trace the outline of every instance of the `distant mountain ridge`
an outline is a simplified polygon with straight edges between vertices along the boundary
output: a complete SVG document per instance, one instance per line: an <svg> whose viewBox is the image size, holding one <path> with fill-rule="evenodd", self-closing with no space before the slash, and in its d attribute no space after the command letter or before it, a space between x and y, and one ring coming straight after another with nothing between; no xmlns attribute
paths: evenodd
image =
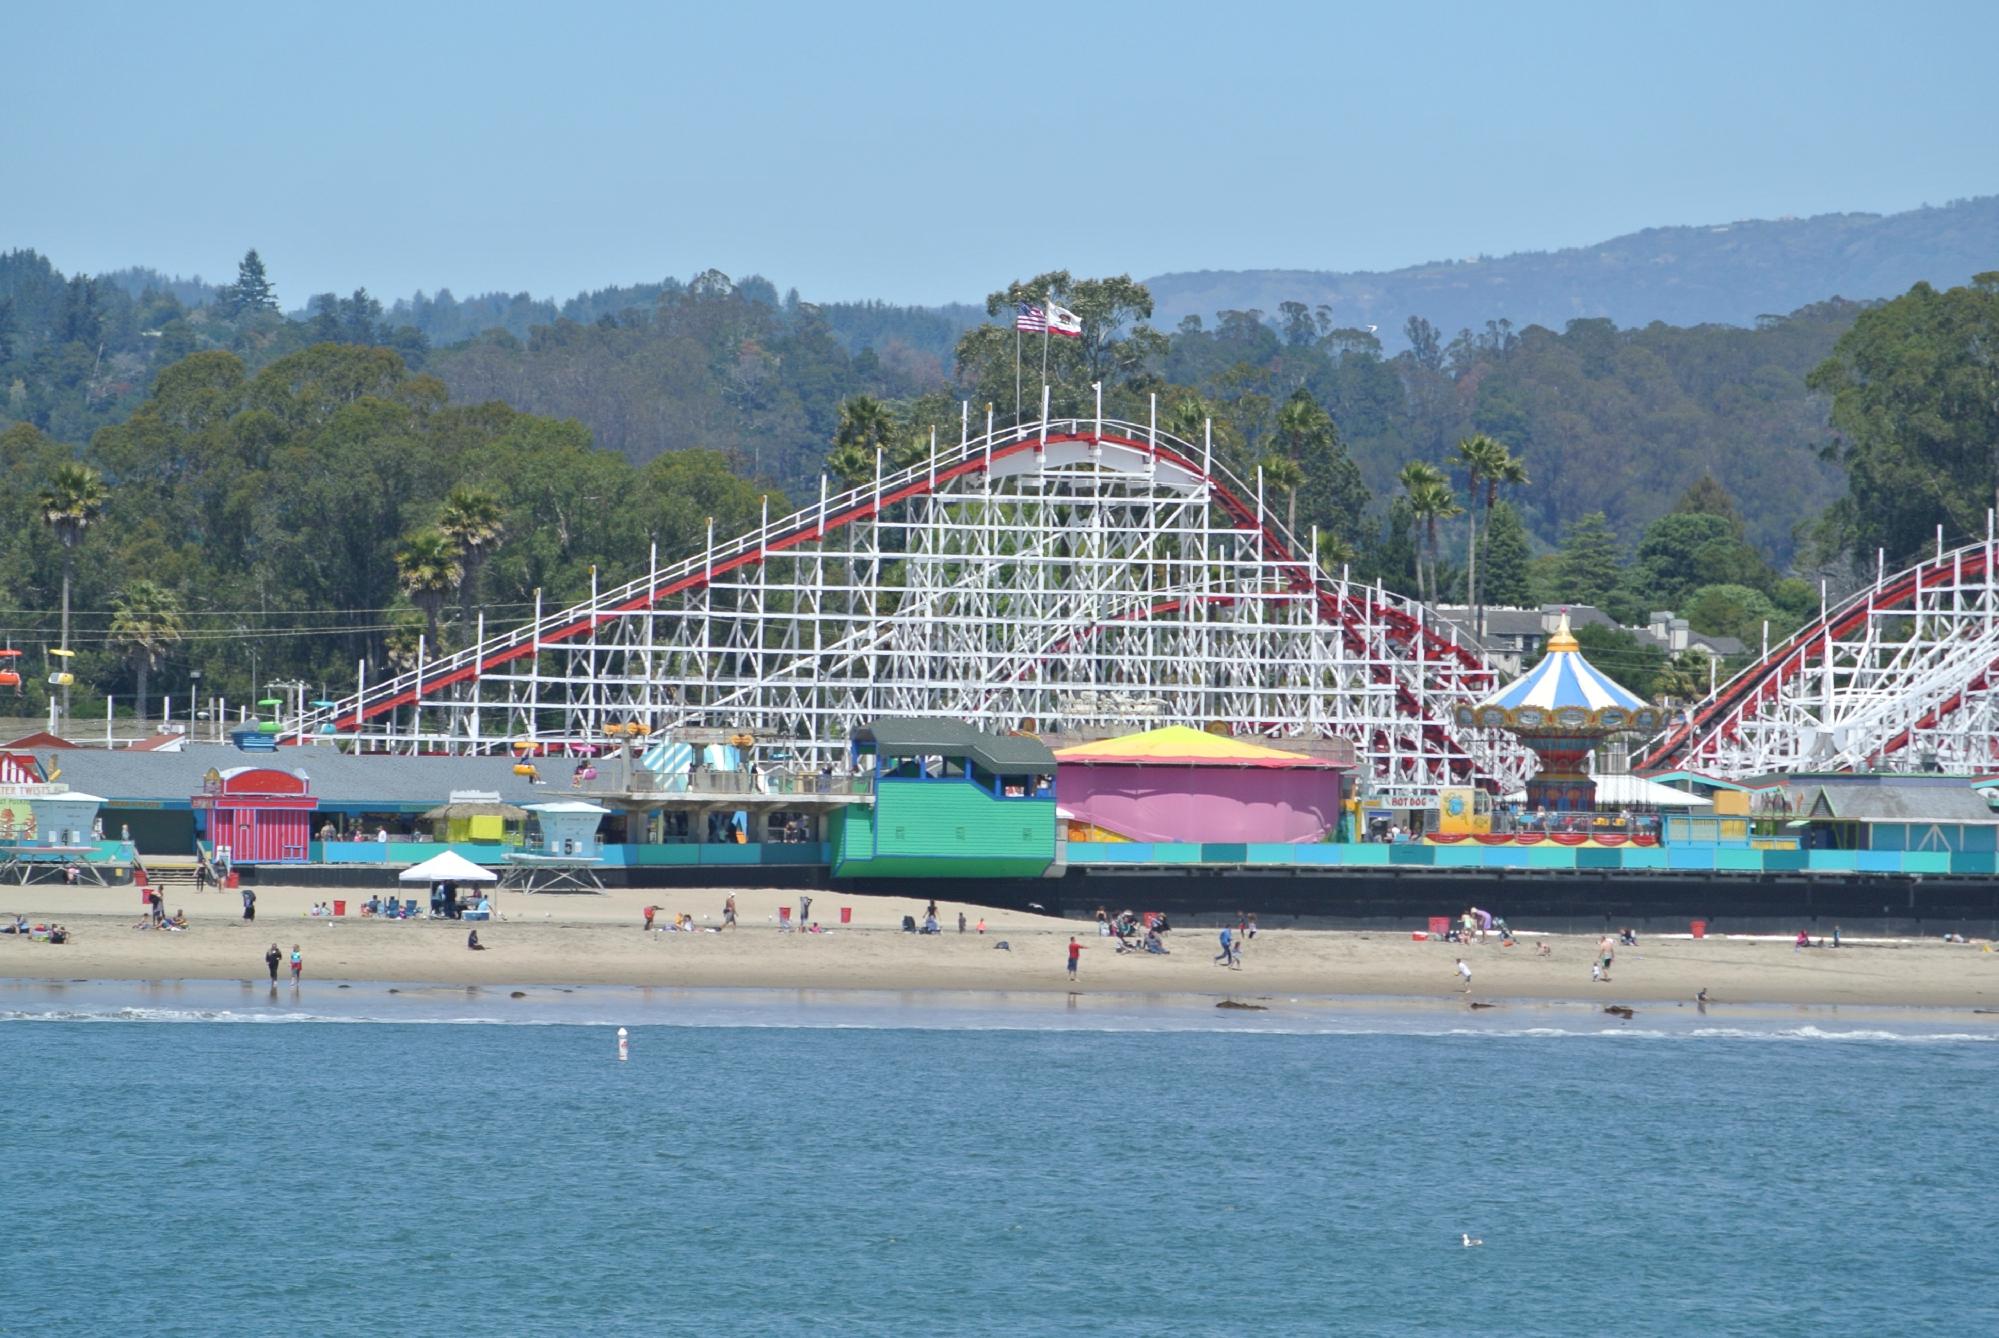
<svg viewBox="0 0 1999 1338"><path fill-rule="evenodd" d="M1155 301L1155 324L1169 328L1190 314L1210 321L1219 310L1259 310L1272 320L1285 300L1328 305L1333 323L1347 327L1374 325L1391 350L1407 345L1401 330L1410 316L1421 316L1449 335L1503 317L1517 328L1536 323L1558 331L1575 318L1607 317L1620 326L1723 324L1749 326L1764 314L1786 313L1833 295L1855 300L1892 298L1923 279L1940 288L1963 283L1976 273L1999 268L1999 196L1986 196L1894 214L1839 213L1798 219L1652 228L1585 247L1418 265L1392 271L1237 270L1170 273L1144 280Z"/></svg>

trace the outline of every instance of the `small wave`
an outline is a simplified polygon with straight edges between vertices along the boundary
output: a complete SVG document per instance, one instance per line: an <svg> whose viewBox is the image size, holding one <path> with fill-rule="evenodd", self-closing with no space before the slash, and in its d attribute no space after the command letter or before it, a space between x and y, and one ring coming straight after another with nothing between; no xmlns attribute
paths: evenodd
<svg viewBox="0 0 1999 1338"><path fill-rule="evenodd" d="M1999 1028L1987 1033L1869 1028L1836 1029L1812 1025L1645 1027L1612 1024L1526 1025L1439 1026L1433 1020L1412 1018L1404 1025L1384 1025L1379 1018L1303 1017L1283 1012L1223 1020L1192 1012L1179 1016L1135 1015L1068 1015L1030 1010L1003 1013L970 1011L954 1016L909 1018L887 1008L877 1011L845 1005L808 1006L761 1017L742 1009L694 1006L677 1015L654 1007L621 1007L599 999L582 1011L538 1011L529 1003L512 1004L513 1013L460 1014L437 1011L396 1014L130 1006L18 1008L0 1011L0 1023L78 1023L548 1027L709 1029L714 1030L825 1030L934 1032L1109 1033L1175 1033L1247 1036L1397 1037L1402 1039L1563 1040L1635 1042L1999 1043Z"/></svg>

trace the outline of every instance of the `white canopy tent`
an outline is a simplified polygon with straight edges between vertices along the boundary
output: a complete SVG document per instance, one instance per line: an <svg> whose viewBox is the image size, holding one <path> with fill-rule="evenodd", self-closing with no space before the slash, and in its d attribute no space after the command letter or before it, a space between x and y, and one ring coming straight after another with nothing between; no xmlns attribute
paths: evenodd
<svg viewBox="0 0 1999 1338"><path fill-rule="evenodd" d="M445 852L403 871L397 876L400 883L496 883L499 875L476 864L452 851Z"/></svg>

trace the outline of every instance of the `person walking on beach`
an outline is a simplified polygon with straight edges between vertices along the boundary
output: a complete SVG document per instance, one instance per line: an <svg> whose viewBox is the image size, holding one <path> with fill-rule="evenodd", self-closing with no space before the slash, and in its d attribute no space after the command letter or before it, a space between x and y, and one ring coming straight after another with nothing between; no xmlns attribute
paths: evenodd
<svg viewBox="0 0 1999 1338"><path fill-rule="evenodd" d="M302 954L300 945L295 943L289 955L290 976L292 984L296 987L300 982L302 974Z"/></svg>
<svg viewBox="0 0 1999 1338"><path fill-rule="evenodd" d="M812 901L811 896L800 893L797 923L802 929L809 921L809 914Z"/></svg>
<svg viewBox="0 0 1999 1338"><path fill-rule="evenodd" d="M1471 987L1472 973L1471 969L1462 958L1457 958L1455 964L1455 969L1462 979L1463 983L1463 992L1468 994Z"/></svg>
<svg viewBox="0 0 1999 1338"><path fill-rule="evenodd" d="M735 895L731 893L725 900L723 928L737 927L737 908Z"/></svg>
<svg viewBox="0 0 1999 1338"><path fill-rule="evenodd" d="M648 931L653 928L657 907L652 904L647 904L643 909L643 929Z"/></svg>
<svg viewBox="0 0 1999 1338"><path fill-rule="evenodd" d="M1073 935L1068 942L1067 973L1070 980L1075 981L1077 977L1080 955L1084 948Z"/></svg>
<svg viewBox="0 0 1999 1338"><path fill-rule="evenodd" d="M1219 933L1220 953L1213 959L1216 963L1231 966L1235 966L1235 956L1233 942L1233 932L1231 928L1225 925Z"/></svg>
<svg viewBox="0 0 1999 1338"><path fill-rule="evenodd" d="M256 894L250 887L246 886L242 890L242 898L243 910L242 919L246 921L254 921L255 917Z"/></svg>
<svg viewBox="0 0 1999 1338"><path fill-rule="evenodd" d="M276 987L279 969L283 956L277 944L273 942L265 955L271 986Z"/></svg>

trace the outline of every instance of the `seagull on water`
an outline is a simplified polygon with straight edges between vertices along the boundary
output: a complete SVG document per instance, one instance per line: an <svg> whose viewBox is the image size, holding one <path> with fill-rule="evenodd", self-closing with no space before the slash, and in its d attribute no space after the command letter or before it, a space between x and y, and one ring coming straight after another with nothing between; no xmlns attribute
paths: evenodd
<svg viewBox="0 0 1999 1338"><path fill-rule="evenodd" d="M1470 1237L1468 1233L1461 1233L1462 1246L1468 1248L1482 1246L1485 1242L1480 1238L1476 1238Z"/></svg>

